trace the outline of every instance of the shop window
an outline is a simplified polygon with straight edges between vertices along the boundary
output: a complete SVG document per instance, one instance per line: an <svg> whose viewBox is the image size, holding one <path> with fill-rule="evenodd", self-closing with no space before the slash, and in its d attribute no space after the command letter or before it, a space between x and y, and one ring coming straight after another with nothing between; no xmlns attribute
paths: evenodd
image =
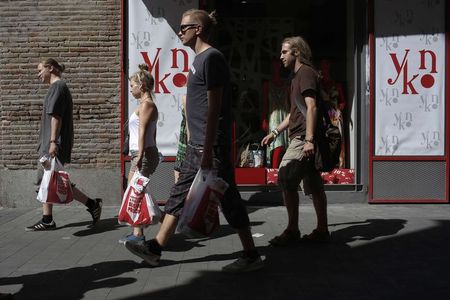
<svg viewBox="0 0 450 300"><path fill-rule="evenodd" d="M333 121L341 130L343 137L342 151L337 174L325 174L324 180L328 183L353 183L353 171L348 171L350 158L349 153L347 103L346 82L347 78L346 45L346 2L326 0L314 1L284 1L255 0L241 1L234 0L230 1L201 1L201 8L208 10L216 9L219 17L219 24L212 43L224 53L228 60L231 68L235 122L235 158L237 167L253 167L276 168L288 143L287 135L280 135L274 144L266 149L258 146L262 138L287 115L289 108L288 98L289 72L282 68L279 60L280 46L283 39L288 36L301 35L308 41L312 49L316 69L323 74L321 96L330 104L328 113ZM245 153L251 154L245 162Z"/></svg>

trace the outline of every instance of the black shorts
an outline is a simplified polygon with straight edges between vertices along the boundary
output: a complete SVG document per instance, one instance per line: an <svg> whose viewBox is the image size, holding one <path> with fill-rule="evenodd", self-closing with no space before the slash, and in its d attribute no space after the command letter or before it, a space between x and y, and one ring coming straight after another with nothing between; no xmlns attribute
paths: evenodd
<svg viewBox="0 0 450 300"><path fill-rule="evenodd" d="M222 211L226 219L231 226L236 229L244 228L249 226L249 220L245 204L240 195L235 183L234 174L234 168L231 163L230 158L230 150L228 147L218 146L214 148L214 166L218 171L218 176L225 180L229 185L221 202ZM196 174L200 168L203 151L202 147L198 146L188 145L186 151L186 157L181 166L179 179L171 189L170 196L165 206L165 212L171 215L180 216L185 200Z"/></svg>

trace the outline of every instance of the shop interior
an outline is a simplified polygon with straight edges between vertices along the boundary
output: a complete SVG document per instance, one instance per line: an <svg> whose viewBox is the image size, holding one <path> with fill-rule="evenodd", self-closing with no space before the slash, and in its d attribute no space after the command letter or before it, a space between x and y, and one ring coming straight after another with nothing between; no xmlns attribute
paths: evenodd
<svg viewBox="0 0 450 300"><path fill-rule="evenodd" d="M284 119L289 109L288 97L290 72L282 67L279 58L281 41L288 36L300 35L306 39L311 46L315 67L321 74L321 96L329 105L328 113L334 125L339 126L342 136L341 152L339 163L333 171L322 176L326 184L354 184L354 172L351 168L349 129L349 86L347 70L347 1L317 0L287 1L251 0L244 1L238 0L202 0L199 7L208 11L216 10L219 22L211 42L223 52L231 67L235 124L235 147L236 179L238 184L270 184L276 181L271 175L277 167L289 142L286 134L281 134L266 150L258 145L263 137Z"/></svg>

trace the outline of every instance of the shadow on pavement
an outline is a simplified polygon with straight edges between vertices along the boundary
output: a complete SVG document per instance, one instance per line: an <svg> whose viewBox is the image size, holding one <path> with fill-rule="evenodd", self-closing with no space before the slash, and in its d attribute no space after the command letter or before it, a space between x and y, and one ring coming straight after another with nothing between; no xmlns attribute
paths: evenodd
<svg viewBox="0 0 450 300"><path fill-rule="evenodd" d="M219 272L204 271L198 272L198 276L186 283L172 287L132 297L126 299L203 299L439 299L449 298L450 292L448 267L450 263L450 221L436 221L435 226L425 230L388 237L402 228L406 221L402 220L392 220L375 219L354 223L348 227L334 231L332 243L319 245L315 244L306 244L285 248L263 247L259 249L266 257L266 268L258 272L232 275ZM187 263L230 259L237 254L213 255L198 259L191 259L172 263ZM351 246L350 241L365 240L365 244ZM368 243L366 242L380 237L384 238ZM158 276L155 268L151 276ZM163 261L164 266L173 262Z"/></svg>
<svg viewBox="0 0 450 300"><path fill-rule="evenodd" d="M329 224L329 229L332 234L332 238L334 243L346 243L358 240L371 240L378 237L394 235L404 228L407 221L400 219L367 219L366 221L341 223ZM333 227L340 226L344 225L353 225L342 229L334 230L333 231Z"/></svg>
<svg viewBox="0 0 450 300"><path fill-rule="evenodd" d="M65 228L78 227L84 227L85 229L76 232L72 235L79 237L102 233L115 230L126 226L118 224L117 218L115 216L114 218L102 219L94 226L92 226L92 221L87 221L67 224L63 226L57 228L54 230L60 230Z"/></svg>
<svg viewBox="0 0 450 300"><path fill-rule="evenodd" d="M234 275L211 271L193 271L195 277L189 281L136 296L131 296L123 299L314 299L446 299L450 294L449 275L450 255L450 220L435 220L434 226L415 232L399 233L407 221L399 219L370 219L359 222L331 224L331 227L345 226L332 232L333 242L326 244L301 244L285 248L259 247L260 252L265 256L265 268L257 272ZM123 287L138 280L132 277L120 277L123 273L150 267L130 261L123 260L105 262L86 267L78 267L7 278L0 278L0 285L22 284L23 288L15 295L15 299L81 299L87 291L108 287ZM193 258L179 261L161 260L161 266L202 262L219 262L236 258L238 254L232 253ZM152 283L152 278L158 277L158 268L153 268L147 285ZM174 247L186 242L181 240L175 240Z"/></svg>
<svg viewBox="0 0 450 300"><path fill-rule="evenodd" d="M116 230L122 227L126 227L126 225L120 225L116 217L113 218L103 219L102 219L94 226L88 226L88 228L76 232L72 235L80 237L85 236L96 234L100 234L106 232ZM92 222L87 223L90 225L91 223Z"/></svg>
<svg viewBox="0 0 450 300"><path fill-rule="evenodd" d="M130 260L117 261L103 262L84 267L77 267L64 270L53 270L51 271L14 277L0 278L0 285L7 285L20 284L24 286L19 292L13 295L15 300L22 299L63 299L67 300L78 299L82 299L85 292L101 288L110 287L118 287L127 285L136 281L136 279L131 277L116 277L124 273L147 267Z"/></svg>
<svg viewBox="0 0 450 300"><path fill-rule="evenodd" d="M221 224L220 226L211 236L194 239L187 239L184 235L180 234L175 234L169 242L169 243L165 248L166 251L177 252L184 252L190 250L195 247L204 247L206 246L200 243L230 235L236 234L236 231L232 227L227 224ZM258 226L263 224L265 222L256 222L252 221L254 222L250 222L250 226L253 227Z"/></svg>

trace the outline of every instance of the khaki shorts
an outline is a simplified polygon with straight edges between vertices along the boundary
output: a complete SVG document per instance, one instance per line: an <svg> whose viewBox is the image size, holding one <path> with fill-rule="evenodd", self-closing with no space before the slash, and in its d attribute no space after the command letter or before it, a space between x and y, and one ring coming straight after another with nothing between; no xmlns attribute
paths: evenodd
<svg viewBox="0 0 450 300"><path fill-rule="evenodd" d="M156 147L149 147L144 150L144 156L142 160L142 166L140 172L143 176L149 177L149 176L155 172L157 165L158 167L159 161L158 148ZM138 151L131 150L130 153L131 158L131 162L130 173L134 173L137 169L137 159Z"/></svg>
<svg viewBox="0 0 450 300"><path fill-rule="evenodd" d="M316 170L314 164L314 158L305 158L303 150L305 143L300 137L295 137L291 141L287 150L283 157L279 167L278 179L278 183L282 190L293 191L297 191L301 181L302 185L302 189L305 195L320 193L324 191L323 183L319 171Z"/></svg>

